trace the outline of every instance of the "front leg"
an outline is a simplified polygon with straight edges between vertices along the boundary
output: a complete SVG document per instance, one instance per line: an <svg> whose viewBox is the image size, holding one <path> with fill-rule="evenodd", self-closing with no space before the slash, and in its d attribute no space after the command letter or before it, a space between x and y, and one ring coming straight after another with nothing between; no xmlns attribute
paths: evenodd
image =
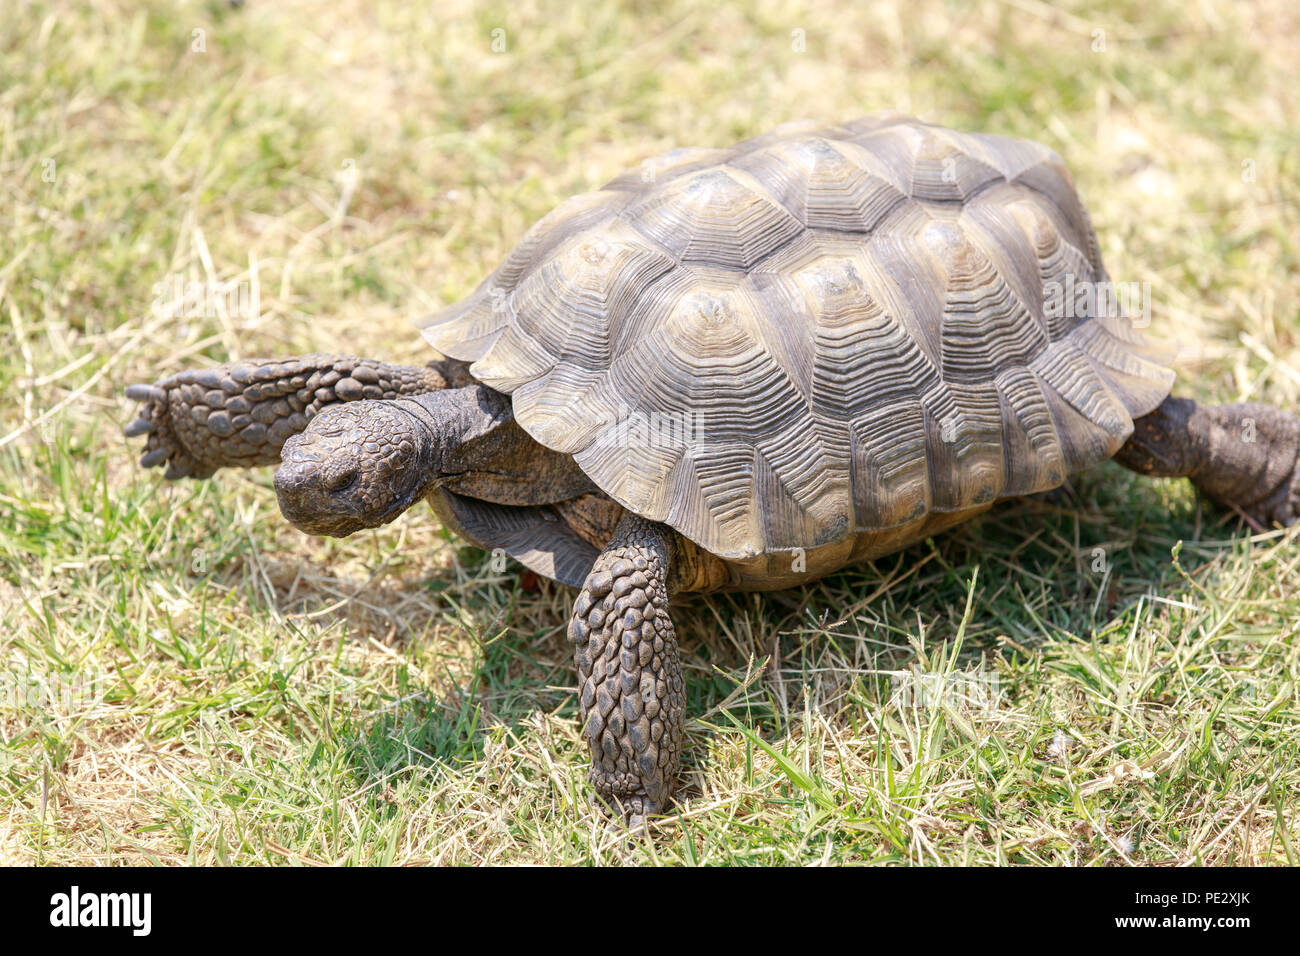
<svg viewBox="0 0 1300 956"><path fill-rule="evenodd" d="M144 467L167 465L165 478L206 478L223 466L249 467L279 463L284 440L301 431L321 407L338 402L417 395L468 382L468 375L461 364L449 361L416 368L340 355L316 354L280 360L251 359L213 368L184 370L152 385L130 385L125 396L143 404L138 418L125 428L127 436L148 435L140 463Z"/></svg>
<svg viewBox="0 0 1300 956"><path fill-rule="evenodd" d="M620 521L611 540L599 556L575 605L569 632L579 673L580 714L591 755L590 781L601 799L611 808L620 807L629 825L639 829L647 816L665 810L675 789L683 737L684 689L674 628L667 611L676 534L665 526L628 513Z"/></svg>

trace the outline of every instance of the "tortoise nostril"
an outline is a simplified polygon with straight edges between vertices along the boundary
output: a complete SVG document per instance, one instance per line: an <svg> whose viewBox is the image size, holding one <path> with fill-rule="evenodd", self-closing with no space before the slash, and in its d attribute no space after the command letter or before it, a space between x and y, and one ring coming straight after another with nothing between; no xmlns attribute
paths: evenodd
<svg viewBox="0 0 1300 956"><path fill-rule="evenodd" d="M277 491L285 491L303 487L310 481L310 469L304 467L297 463L285 459L275 473L274 480Z"/></svg>

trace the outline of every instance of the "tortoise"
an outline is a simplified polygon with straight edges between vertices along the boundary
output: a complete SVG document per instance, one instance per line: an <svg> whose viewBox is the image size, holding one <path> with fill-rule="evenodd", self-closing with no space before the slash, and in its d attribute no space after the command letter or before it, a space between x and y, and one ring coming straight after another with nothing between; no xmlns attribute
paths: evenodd
<svg viewBox="0 0 1300 956"><path fill-rule="evenodd" d="M126 389L144 408L126 433L149 435L141 465L166 467L165 478L205 478L221 467L278 464L274 485L283 516L305 533L340 536L386 523L423 498L446 526L484 549L500 549L537 573L579 589L568 630L579 674L578 705L591 757L590 781L601 802L634 826L669 807L679 768L686 697L669 603L686 594L790 587L917 542L1012 497L1053 489L1074 473L1110 458L1146 476L1186 476L1207 496L1261 526L1294 523L1300 513L1300 418L1260 403L1209 406L1172 395L1171 348L1145 338L1142 317L1109 296L1060 293L1111 287L1088 216L1060 156L1036 142L949 130L894 112L836 125L793 123L728 148L676 149L556 208L534 225L495 271L465 301L416 322L437 357L417 368L342 355L245 360Z"/></svg>

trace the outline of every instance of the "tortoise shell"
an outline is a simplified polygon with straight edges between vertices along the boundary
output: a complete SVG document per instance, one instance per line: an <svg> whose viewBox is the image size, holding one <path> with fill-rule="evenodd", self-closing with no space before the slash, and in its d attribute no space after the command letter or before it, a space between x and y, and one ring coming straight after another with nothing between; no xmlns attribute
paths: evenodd
<svg viewBox="0 0 1300 956"><path fill-rule="evenodd" d="M476 379L512 396L516 419L539 443L573 456L598 487L628 510L670 525L703 548L736 564L751 584L776 586L792 551L816 553L825 568L884 553L987 508L998 499L1051 489L1070 473L1111 457L1131 433L1134 419L1154 409L1171 391L1170 357L1113 310L1054 308L1051 290L1108 282L1093 231L1062 159L1040 143L952 131L899 114L880 114L840 126L793 123L730 148L674 150L558 207L534 226L495 272L466 300L416 324L437 351L468 362Z"/></svg>

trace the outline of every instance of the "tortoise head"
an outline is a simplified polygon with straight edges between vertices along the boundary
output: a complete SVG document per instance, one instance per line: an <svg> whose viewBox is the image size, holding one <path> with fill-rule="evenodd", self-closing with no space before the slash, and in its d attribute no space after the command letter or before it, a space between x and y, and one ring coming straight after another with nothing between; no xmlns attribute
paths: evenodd
<svg viewBox="0 0 1300 956"><path fill-rule="evenodd" d="M313 418L304 431L286 440L274 481L280 508L286 519L305 533L340 537L389 522L426 495L438 478L441 443L423 414L403 401L361 400L326 406Z"/></svg>

